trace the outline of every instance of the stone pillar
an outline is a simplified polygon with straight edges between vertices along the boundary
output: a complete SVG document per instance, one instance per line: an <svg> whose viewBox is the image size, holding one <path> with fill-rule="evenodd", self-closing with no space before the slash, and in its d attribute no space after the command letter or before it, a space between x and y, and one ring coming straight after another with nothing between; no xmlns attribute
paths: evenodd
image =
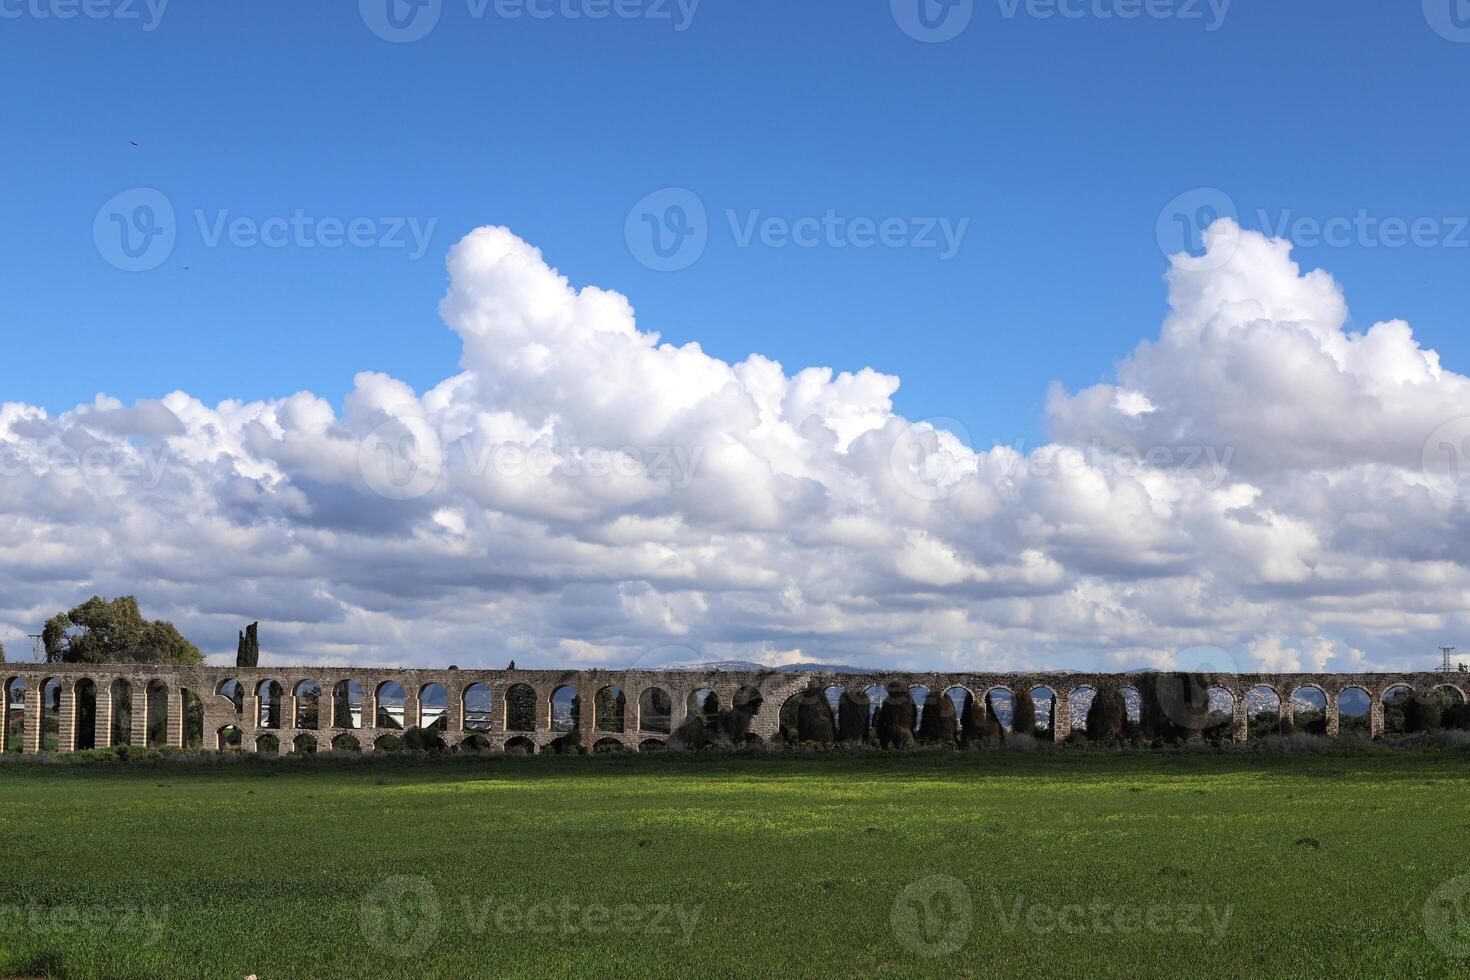
<svg viewBox="0 0 1470 980"><path fill-rule="evenodd" d="M168 747L184 748L186 688L176 687L164 703L168 704L165 743Z"/></svg>
<svg viewBox="0 0 1470 980"><path fill-rule="evenodd" d="M99 749L111 747L112 737L113 706L112 701L112 680L97 680L94 728L94 746Z"/></svg>
<svg viewBox="0 0 1470 980"><path fill-rule="evenodd" d="M1340 732L1340 720L1338 696L1336 693L1327 695L1325 708L1326 736L1330 738L1337 738Z"/></svg>
<svg viewBox="0 0 1470 980"><path fill-rule="evenodd" d="M280 700L280 716L278 720L278 728L283 730L300 728L299 720L296 716L297 706L297 698L292 694L288 694L283 691Z"/></svg>
<svg viewBox="0 0 1470 980"><path fill-rule="evenodd" d="M594 743L598 740L599 734L596 715L596 693L600 688L596 686L578 688L579 706L579 740L584 749L590 752Z"/></svg>
<svg viewBox="0 0 1470 980"><path fill-rule="evenodd" d="M1278 696L1280 704L1279 720L1282 725L1291 724L1294 728L1294 707L1290 691L1284 694L1278 691Z"/></svg>
<svg viewBox="0 0 1470 980"><path fill-rule="evenodd" d="M541 687L535 689L536 697L536 716L535 731L543 733L551 733L551 708L550 699L554 688Z"/></svg>
<svg viewBox="0 0 1470 980"><path fill-rule="evenodd" d="M670 723L671 733L676 732L688 722L688 701L692 691L671 687L669 691L671 702L671 712ZM780 709L779 704L776 708L778 714Z"/></svg>
<svg viewBox="0 0 1470 980"><path fill-rule="evenodd" d="M446 691L448 699L446 725L447 733L460 733L464 731L464 687L453 689L446 687Z"/></svg>
<svg viewBox="0 0 1470 980"><path fill-rule="evenodd" d="M513 684L508 684L499 689L491 688L489 729L491 733L502 733L506 732L507 708L507 697Z"/></svg>
<svg viewBox="0 0 1470 980"><path fill-rule="evenodd" d="M1069 700L1069 694L1059 689L1053 688L1054 696L1052 720L1052 728L1053 742L1058 743L1066 742L1071 733L1071 716ZM947 697L947 693L941 696Z"/></svg>
<svg viewBox="0 0 1470 980"><path fill-rule="evenodd" d="M252 733L260 728L260 699L253 693L247 693L242 697L241 726L243 733ZM244 746L242 734L242 749Z"/></svg>
<svg viewBox="0 0 1470 980"><path fill-rule="evenodd" d="M1244 696L1234 697L1232 733L1233 740L1241 743L1248 741L1248 718L1246 702Z"/></svg>
<svg viewBox="0 0 1470 980"><path fill-rule="evenodd" d="M371 732L377 729L377 687L375 682L369 682L362 685L362 699L359 711L360 715L360 730Z"/></svg>
<svg viewBox="0 0 1470 980"><path fill-rule="evenodd" d="M1376 739L1382 737L1385 727L1384 706L1380 695L1374 693L1370 698L1369 725L1371 738Z"/></svg>
<svg viewBox="0 0 1470 980"><path fill-rule="evenodd" d="M41 725L42 721L42 709L43 679L33 677L28 679L25 694L24 726L23 733L23 751L29 755L41 751L42 739Z"/></svg>
<svg viewBox="0 0 1470 980"><path fill-rule="evenodd" d="M63 680L60 689L60 704L58 714L59 723L58 736L58 751L62 753L74 752L76 744L75 735L76 711L75 679Z"/></svg>
<svg viewBox="0 0 1470 980"><path fill-rule="evenodd" d="M421 727L420 709L421 705L418 692L409 690L405 685L405 691L403 709L403 721L402 726L405 731L410 728Z"/></svg>
<svg viewBox="0 0 1470 980"><path fill-rule="evenodd" d="M132 685L131 693L131 745L139 747L146 747L148 742L149 712L149 699L146 681Z"/></svg>
<svg viewBox="0 0 1470 980"><path fill-rule="evenodd" d="M326 740L330 748L330 732L334 728L335 690L335 684L323 681L319 690L318 705L318 731L328 735Z"/></svg>

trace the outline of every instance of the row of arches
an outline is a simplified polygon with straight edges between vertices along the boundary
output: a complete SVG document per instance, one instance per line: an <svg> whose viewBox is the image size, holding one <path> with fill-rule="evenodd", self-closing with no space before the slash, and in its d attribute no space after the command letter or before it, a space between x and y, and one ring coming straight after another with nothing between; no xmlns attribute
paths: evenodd
<svg viewBox="0 0 1470 980"><path fill-rule="evenodd" d="M799 740L802 706L811 707L813 698L819 698L829 712L836 738L843 741L863 741L873 732L885 705L900 702L913 708L912 728L916 732L925 729L925 716L938 714L953 719L956 731L963 735L978 735L966 730L967 718L980 717L966 705L981 704L1006 732L1015 731L1018 699L1016 692L1004 687L991 687L976 698L976 693L961 684L933 690L922 684L905 687L901 684L873 685L860 689L849 689L834 685L797 692L786 699L780 709L778 739L789 742ZM1024 697L1021 725L1032 735L1045 736L1054 731L1057 696L1051 687L1042 685L1023 691L1029 698L1029 722Z"/></svg>
<svg viewBox="0 0 1470 980"><path fill-rule="evenodd" d="M762 692L748 685L721 693L708 686L678 692L685 702L676 713L674 693L659 685L643 688L630 698L616 683L597 686L588 709L581 704L585 689L567 683L548 690L517 682L497 691L480 681L455 692L456 706L443 683L426 683L410 693L399 680L382 681L367 692L357 680L336 681L328 690L311 678L294 682L288 693L280 679L258 680L252 689L229 677L208 696L210 717L219 720L221 701L243 731L376 729L388 732L416 729L455 734L582 732L581 746L599 734L666 739L683 717L714 727L726 707L745 711L753 719L760 710ZM155 679L96 681L90 678L31 676L9 676L0 699L6 751L57 751L123 744L204 747L206 706L196 692ZM1223 737L1246 738L1287 729L1320 734L1391 734L1445 727L1470 729L1470 707L1451 679L1420 677L1416 686L1396 682L1376 694L1360 684L1332 690L1313 682L1277 687L1264 683L1235 691L1210 686L1199 726ZM1089 685L1058 691L1046 684L1023 688L905 685L900 683L853 688L832 685L791 695L755 728L790 741L802 700L818 689L831 714L834 735L844 740L866 738L896 687L912 702L914 731L922 729L928 712L954 716L957 732L967 734L966 699L982 702L987 713L1004 732L1016 732L1019 697L1022 731L1059 741L1073 734L1085 735L1097 690ZM1136 685L1120 686L1127 724L1138 725L1141 696ZM244 718L247 704L253 705L254 718Z"/></svg>
<svg viewBox="0 0 1470 980"><path fill-rule="evenodd" d="M76 678L71 687L71 719L64 718L61 679L49 676L36 682L38 691L35 747L42 751L83 750L109 745L136 745L160 748L175 744L197 748L204 745L204 713L202 700L194 690L179 687L176 699L165 682L155 679L142 684L141 692L127 679L116 679L102 691L91 677ZM28 750L25 736L30 708L28 679L14 676L5 682L0 711L3 715L4 744L6 752L19 753ZM99 726L99 716L106 723Z"/></svg>
<svg viewBox="0 0 1470 980"><path fill-rule="evenodd" d="M364 724L364 688L356 681L346 680L334 684L329 703L323 701L321 684L308 678L293 686L288 707L282 682L269 679L260 681L253 690L257 728L307 730L378 728L392 730L450 728L449 691L440 683L424 684L411 700L400 681L382 681L373 691L373 724ZM529 684L510 684L502 695L504 731L538 731L538 694ZM670 735L674 716L672 696L665 688L651 687L640 692L634 731ZM465 688L460 697L460 732L488 732L492 729L496 705L491 686L477 682ZM605 685L596 692L590 720L594 729L618 734L629 730L629 708L626 695L617 685ZM545 713L551 731L570 732L582 728L581 692L572 685L561 685L550 691ZM214 692L243 719L247 688L234 678L223 680ZM704 688L689 695L689 714L715 715L720 710L719 699L712 689Z"/></svg>
<svg viewBox="0 0 1470 980"><path fill-rule="evenodd" d="M1195 724L1222 737L1252 737L1284 730L1321 734L1370 734L1431 730L1439 727L1470 728L1470 709L1462 692L1452 684L1435 685L1422 693L1407 684L1393 684L1381 693L1382 717L1374 725L1372 695L1364 686L1347 686L1331 698L1323 687L1309 683L1292 688L1286 706L1276 688L1262 683L1246 689L1240 697L1224 687L1209 686ZM815 695L825 700L837 740L862 742L872 731L883 705L902 693L913 706L913 731L923 731L925 712L940 711L954 719L954 727L961 737L978 733L967 732L966 704L976 693L961 684L934 691L923 685L873 685L859 690L830 685L819 690L799 691L782 702L777 736L786 741L798 740L802 707ZM1062 735L1085 734L1097 690L1085 685L1065 693L1065 719L1057 719L1058 696L1048 685L1023 689L1020 729L1031 736L1057 737L1060 720ZM1018 693L1001 686L987 689L980 700L999 728L1009 734L1017 731ZM1124 723L1135 726L1141 722L1142 695L1137 687L1125 685L1118 689L1124 703ZM967 716L977 720L987 716L971 713ZM1242 718L1247 728L1239 731Z"/></svg>

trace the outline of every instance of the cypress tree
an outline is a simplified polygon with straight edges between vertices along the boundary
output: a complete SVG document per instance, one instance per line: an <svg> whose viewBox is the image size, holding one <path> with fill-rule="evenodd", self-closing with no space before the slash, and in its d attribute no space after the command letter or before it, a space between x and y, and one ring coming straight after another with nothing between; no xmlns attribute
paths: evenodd
<svg viewBox="0 0 1470 980"><path fill-rule="evenodd" d="M963 743L968 746L978 745L989 736L989 726L983 704L975 699L972 693L967 691L963 705L960 719Z"/></svg>
<svg viewBox="0 0 1470 980"><path fill-rule="evenodd" d="M1006 733L995 707L993 698L996 691L992 690L986 694L984 704L986 738L994 742L1002 743L1005 741Z"/></svg>
<svg viewBox="0 0 1470 980"><path fill-rule="evenodd" d="M944 692L930 692L926 698L918 735L922 742L953 745L958 742L957 721L953 702Z"/></svg>
<svg viewBox="0 0 1470 980"><path fill-rule="evenodd" d="M896 682L888 688L888 693L875 718L875 726L880 746L886 748L906 748L912 746L914 739L914 730L917 712L910 693Z"/></svg>
<svg viewBox="0 0 1470 980"><path fill-rule="evenodd" d="M1158 674L1154 673L1146 673L1140 679L1138 690L1140 697L1140 716L1139 729L1141 737L1147 741L1167 735L1167 717L1162 709L1159 698Z"/></svg>
<svg viewBox="0 0 1470 980"><path fill-rule="evenodd" d="M1103 744L1119 743L1124 737L1126 724L1126 704L1120 690L1112 688L1097 691L1087 714L1086 727L1088 741Z"/></svg>
<svg viewBox="0 0 1470 980"><path fill-rule="evenodd" d="M824 745L830 745L836 741L836 728L830 705L822 688L813 684L802 693L797 710L797 732L799 742L812 742Z"/></svg>
<svg viewBox="0 0 1470 980"><path fill-rule="evenodd" d="M1024 688L1018 691L1013 691L1013 710L1012 729L1013 733L1036 736L1036 710L1034 701L1029 690Z"/></svg>
<svg viewBox="0 0 1470 980"><path fill-rule="evenodd" d="M870 721L870 704L865 694L860 700L855 692L845 690L839 702L839 734L842 741L850 743L861 743L867 739Z"/></svg>
<svg viewBox="0 0 1470 980"><path fill-rule="evenodd" d="M237 648L237 667L251 668L258 667L259 660L258 621L249 625L244 631L240 632Z"/></svg>
<svg viewBox="0 0 1470 980"><path fill-rule="evenodd" d="M350 686L347 682L337 684L333 692L333 719L335 728L350 728L355 727L351 721Z"/></svg>

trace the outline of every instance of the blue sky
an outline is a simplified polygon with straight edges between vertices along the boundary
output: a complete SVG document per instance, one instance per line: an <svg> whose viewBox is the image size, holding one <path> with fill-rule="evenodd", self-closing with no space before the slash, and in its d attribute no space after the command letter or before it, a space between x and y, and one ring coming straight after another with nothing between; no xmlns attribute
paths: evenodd
<svg viewBox="0 0 1470 980"><path fill-rule="evenodd" d="M1470 48L1435 34L1417 4L1233 3L1216 31L1206 4L1195 19L1039 19L981 1L967 30L949 43L921 44L899 30L887 2L703 0L686 31L665 19L473 18L463 0L447 0L436 29L418 43L389 44L368 31L355 3L170 3L152 32L143 19L43 19L8 0L24 16L0 21L8 233L0 237L0 314L6 326L6 397L61 410L103 391L129 401L183 388L204 400L278 397L304 388L340 400L359 369L385 370L423 389L451 373L460 344L436 317L446 249L476 225L507 224L572 279L625 291L645 328L733 360L759 350L788 366L874 367L902 378L898 412L961 419L976 442L1039 439L1044 388L1054 377L1073 389L1104 379L1115 360L1156 330L1165 306L1156 218L1171 197L1199 186L1226 189L1248 228L1284 216L1443 217L1470 213L1464 97ZM1355 325L1400 315L1451 364L1466 363L1470 248L1367 247L1301 249L1306 265L1328 264L1352 300ZM932 250L738 247L726 215L821 216L830 209L844 217L969 219L959 254L945 262ZM196 215L265 218L302 212L315 218L436 221L426 254L414 261L404 249L207 246ZM694 267L669 274L645 269L624 244L624 222L635 201L666 186L693 189L710 210L711 243ZM134 186L161 189L178 210L178 246L151 272L123 273L99 258L90 230L103 201Z"/></svg>

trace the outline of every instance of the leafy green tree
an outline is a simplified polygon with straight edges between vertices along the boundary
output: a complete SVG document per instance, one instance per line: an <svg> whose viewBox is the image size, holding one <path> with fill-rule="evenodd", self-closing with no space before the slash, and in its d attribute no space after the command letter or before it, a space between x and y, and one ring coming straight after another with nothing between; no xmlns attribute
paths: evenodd
<svg viewBox="0 0 1470 980"><path fill-rule="evenodd" d="M506 728L511 731L534 731L536 720L536 697L534 689L524 684L517 684L510 688L506 696L507 708Z"/></svg>
<svg viewBox="0 0 1470 980"><path fill-rule="evenodd" d="M123 596L111 601L95 596L67 612L57 614L45 623L42 636L48 662L100 664L105 663L155 663L194 666L203 664L203 654L168 621L143 619L135 596Z"/></svg>
<svg viewBox="0 0 1470 980"><path fill-rule="evenodd" d="M620 689L609 686L599 690L595 697L596 707L596 727L598 731L621 732L625 730L626 708L626 698Z"/></svg>
<svg viewBox="0 0 1470 980"><path fill-rule="evenodd" d="M1406 733L1431 732L1441 728L1444 708L1443 701L1432 693L1428 695L1416 695L1407 699L1404 705L1404 729Z"/></svg>

